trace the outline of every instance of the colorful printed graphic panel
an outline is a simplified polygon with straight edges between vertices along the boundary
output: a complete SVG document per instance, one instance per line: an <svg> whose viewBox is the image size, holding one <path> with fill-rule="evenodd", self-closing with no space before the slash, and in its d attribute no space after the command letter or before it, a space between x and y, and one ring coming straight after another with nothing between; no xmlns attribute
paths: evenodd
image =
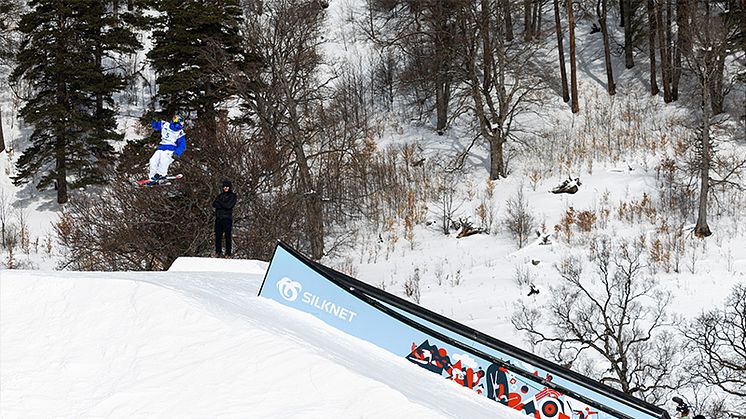
<svg viewBox="0 0 746 419"><path fill-rule="evenodd" d="M532 365L538 359L534 356L508 356L493 337L490 342L474 340L458 332L469 328L444 327L431 321L436 315L421 308L413 310L402 305L398 298L379 290L374 293L361 291L368 286L327 268L309 261L289 247L281 243L276 248L259 295L310 314L347 333L377 345L453 382L536 419L604 419L612 418L669 419L667 412L628 396L620 396L606 386L571 372L557 374L561 367L551 368L555 373L551 375ZM540 360L546 365L553 364Z"/></svg>

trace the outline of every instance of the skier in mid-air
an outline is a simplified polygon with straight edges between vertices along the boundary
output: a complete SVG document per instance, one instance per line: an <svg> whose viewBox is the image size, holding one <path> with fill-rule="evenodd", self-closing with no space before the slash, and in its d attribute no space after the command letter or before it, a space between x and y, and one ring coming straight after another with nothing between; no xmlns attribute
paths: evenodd
<svg viewBox="0 0 746 419"><path fill-rule="evenodd" d="M151 122L153 129L161 132L161 140L159 145L150 160L149 175L150 182L155 182L167 176L169 167L172 162L181 156L186 148L186 143L185 134L183 128L183 119L175 114L170 122L160 120Z"/></svg>

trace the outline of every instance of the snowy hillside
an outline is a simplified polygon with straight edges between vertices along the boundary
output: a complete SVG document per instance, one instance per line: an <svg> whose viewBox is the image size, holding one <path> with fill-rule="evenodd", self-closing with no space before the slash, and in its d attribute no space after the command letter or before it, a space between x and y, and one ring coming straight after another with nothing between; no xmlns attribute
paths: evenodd
<svg viewBox="0 0 746 419"><path fill-rule="evenodd" d="M652 347L608 348L606 355L582 345L568 344L570 354L558 352L556 342L537 343L516 326L517 313L532 313L538 329L567 337L568 327L554 316L585 304L578 289L568 293L562 270L575 261L592 296L605 292L594 266L600 243L639 249L635 285L650 289L631 305L644 311L662 307L661 326L652 334L670 344L663 387L634 394L674 413L671 395L685 395L710 419L732 417L717 408L731 402L746 413L746 400L719 391L695 373L697 351L685 347L684 329L705 312L724 309L728 295L746 280L746 134L743 107L746 85L733 75L743 72L744 53L733 50L725 65L731 78L725 112L712 118L710 134L716 149L707 208L712 235L702 239L694 235L700 186L697 168L701 110L695 75L683 74L680 100L664 104L663 94L651 95L647 44L637 45L634 68L625 67L624 36L615 2L611 2L610 33L616 95L607 94L603 45L593 2L576 2L576 46L580 111L574 114L561 98L552 2L541 2L543 27L531 64L540 68L540 92L515 119L511 137L504 144L507 177L490 181L491 151L462 82L454 82L447 128L437 133L434 100L416 87L401 87L396 77L403 64L372 35L375 18L369 0L312 1L324 9L317 44L323 85L348 89L370 104L349 112L365 114L365 124L344 132L324 129L332 139L346 139L336 171L324 172L326 144L305 143L305 152L316 157L310 171L326 194L351 179L366 179L333 199L322 196L323 264L487 334L621 389L612 371L620 353L650 355ZM182 171L220 160L204 177L232 178L239 196L234 227L234 260L206 259L212 250L214 179L187 176L189 187L145 191L167 197L173 190L184 192L183 206L161 211L167 200L143 201L125 217L119 212L140 193L123 179L70 191L71 202L57 205L54 190L37 191L33 182L18 186L11 181L33 128L19 116L25 101L4 82L13 65L0 66L0 103L6 150L0 153L0 222L4 229L0 252L0 417L270 417L335 418L526 417L469 393L380 349L337 331L312 318L256 297L267 264L262 246L282 238L312 257L304 199L298 189L297 160L285 149L281 165L289 177L261 180L275 169L253 166L270 161L286 133L233 161L233 153L242 147L222 149L218 160L215 144L197 145L194 114L186 127L189 150L172 168ZM143 260L170 237L169 262L180 255L167 272L76 272L69 269L110 269L71 264L72 253L54 227L64 214L81 213L81 202L101 224L89 227L90 237L114 237L90 253L129 253L120 243L142 244L126 269L150 269ZM141 123L159 87L147 52L154 46L148 30L137 33L144 47L121 60L138 76L127 90L114 95L119 149L154 134ZM133 221L129 236L103 235L112 216ZM320 102L292 121L314 130ZM528 219L520 238L509 226L518 207ZM143 210L152 225L172 216L163 230L138 231ZM650 317L612 319L620 327L649 323ZM133 166L144 174L151 150L145 146ZM516 40L522 39L521 6L514 2ZM579 187L575 193L550 193L565 180ZM232 118L243 112L233 98L222 105ZM78 258L83 260L94 244L80 240ZM569 44L567 11L562 11L563 43ZM401 178L388 198L388 177ZM361 167L353 176L339 175L349 166ZM171 249L184 243L202 243L184 251ZM236 138L242 144L253 144L259 137ZM595 343L611 334L604 330L592 337ZM330 90L311 95L333 97ZM302 130L302 140L315 137Z"/></svg>
<svg viewBox="0 0 746 419"><path fill-rule="evenodd" d="M183 418L214 417L268 418L273 417L322 418L427 418L472 417L518 418L525 417L415 366L383 350L339 332L316 319L255 296L261 283L266 263L247 261L213 261L194 258L179 260L172 271L160 273L102 273L10 271L0 272L0 415L4 418L48 417L179 417Z"/></svg>

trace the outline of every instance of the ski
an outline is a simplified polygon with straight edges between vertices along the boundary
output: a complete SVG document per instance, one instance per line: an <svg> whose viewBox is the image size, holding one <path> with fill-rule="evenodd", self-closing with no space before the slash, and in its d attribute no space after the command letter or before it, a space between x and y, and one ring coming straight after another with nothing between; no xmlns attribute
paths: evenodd
<svg viewBox="0 0 746 419"><path fill-rule="evenodd" d="M145 179L136 181L135 185L142 188L144 187L167 186L172 184L174 180L178 180L183 178L183 174L176 174L178 175L173 175L162 177L157 180Z"/></svg>

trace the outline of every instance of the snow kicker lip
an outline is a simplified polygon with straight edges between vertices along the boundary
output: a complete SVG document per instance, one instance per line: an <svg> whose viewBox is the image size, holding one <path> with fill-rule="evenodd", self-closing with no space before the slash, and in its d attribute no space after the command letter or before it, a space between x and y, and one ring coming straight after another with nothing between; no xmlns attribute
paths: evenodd
<svg viewBox="0 0 746 419"><path fill-rule="evenodd" d="M602 419L671 419L665 410L523 350L513 346L313 261L279 240L258 295L310 314L347 333L365 340L407 359L414 364L427 369L504 405L541 419L568 419L579 418ZM290 285L296 293L295 298L288 298Z"/></svg>

